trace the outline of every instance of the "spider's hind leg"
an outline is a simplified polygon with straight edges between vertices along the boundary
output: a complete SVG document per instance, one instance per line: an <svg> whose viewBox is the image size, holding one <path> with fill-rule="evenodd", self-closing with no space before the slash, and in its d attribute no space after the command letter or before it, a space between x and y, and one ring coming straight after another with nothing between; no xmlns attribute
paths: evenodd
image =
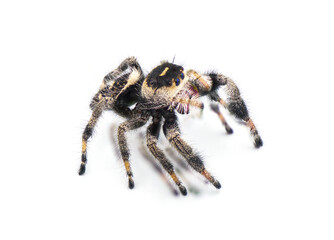
<svg viewBox="0 0 334 240"><path fill-rule="evenodd" d="M158 148L157 144L157 140L158 140L161 127L161 116L157 117L153 117L153 123L148 127L147 132L147 146L154 157L158 160L165 170L166 170L173 180L178 187L182 195L187 195L187 191L186 189L176 175L174 171L174 167L166 157L162 150Z"/></svg>
<svg viewBox="0 0 334 240"><path fill-rule="evenodd" d="M95 95L90 103L90 107L93 112L91 117L84 131L82 138L82 158L80 168L78 173L81 175L85 173L87 160L87 141L92 135L96 123L104 110L111 110L115 112L119 115L128 119L132 117L132 112L129 108L130 105L138 101L138 96L137 92L144 78L142 70L135 57L129 57L122 62L117 68L105 76L99 90Z"/></svg>
<svg viewBox="0 0 334 240"><path fill-rule="evenodd" d="M194 152L192 148L181 138L176 116L174 112L166 111L164 114L165 121L163 127L164 133L168 140L171 144L186 160L191 167L202 175L212 184L218 189L221 188L221 184L206 170L202 160L200 156Z"/></svg>

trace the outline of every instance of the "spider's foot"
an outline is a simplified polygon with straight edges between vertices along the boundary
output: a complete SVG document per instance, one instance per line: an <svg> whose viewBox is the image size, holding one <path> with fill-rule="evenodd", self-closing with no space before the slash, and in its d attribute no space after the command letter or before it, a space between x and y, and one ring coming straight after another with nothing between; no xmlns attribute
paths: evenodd
<svg viewBox="0 0 334 240"><path fill-rule="evenodd" d="M133 180L131 176L129 176L129 178L128 182L129 180L128 185L129 189L133 189L135 185Z"/></svg>
<svg viewBox="0 0 334 240"><path fill-rule="evenodd" d="M213 183L214 186L218 189L222 188L221 187L221 185L218 180L215 180Z"/></svg>
<svg viewBox="0 0 334 240"><path fill-rule="evenodd" d="M256 148L261 148L259 147L263 146L263 142L260 136L259 135L255 135L254 138L254 144Z"/></svg>
<svg viewBox="0 0 334 240"><path fill-rule="evenodd" d="M218 189L222 188L221 187L221 185L218 180L217 180L212 176L211 175L205 168L204 170L202 170L201 174L213 185Z"/></svg>
<svg viewBox="0 0 334 240"><path fill-rule="evenodd" d="M86 164L85 163L81 163L80 167L78 171L78 172L79 175L83 175L85 173L86 169Z"/></svg>
<svg viewBox="0 0 334 240"><path fill-rule="evenodd" d="M182 195L186 196L187 194L187 190L183 185L179 185L179 189Z"/></svg>
<svg viewBox="0 0 334 240"><path fill-rule="evenodd" d="M87 160L86 154L87 153L83 152L81 158L81 164L79 169L78 172L79 175L83 175L84 174L86 170L86 166Z"/></svg>
<svg viewBox="0 0 334 240"><path fill-rule="evenodd" d="M253 136L254 140L254 146L257 148L261 148L259 147L263 146L263 142L252 120L249 118L250 119L246 120L247 124L250 128L251 135Z"/></svg>
<svg viewBox="0 0 334 240"><path fill-rule="evenodd" d="M233 129L228 125L225 125L225 129L228 134L232 134L233 133Z"/></svg>

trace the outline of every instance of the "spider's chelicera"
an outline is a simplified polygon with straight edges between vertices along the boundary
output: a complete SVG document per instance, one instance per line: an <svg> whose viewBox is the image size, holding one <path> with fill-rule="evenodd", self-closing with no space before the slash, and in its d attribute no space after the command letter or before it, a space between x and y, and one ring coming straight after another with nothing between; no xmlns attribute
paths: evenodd
<svg viewBox="0 0 334 240"><path fill-rule="evenodd" d="M118 144L128 178L129 187L131 190L134 186L133 176L129 160L130 156L125 132L144 126L151 118L151 123L148 127L146 136L147 146L149 150L171 177L183 195L187 195L187 190L176 175L173 166L161 149L157 145L160 131L162 126L164 134L170 143L192 168L201 174L218 189L222 186L206 169L201 158L187 143L181 136L178 124L176 112L183 114L188 114L191 106L201 108L205 107L198 97L207 95L211 100L220 103L235 117L246 122L254 139L254 145L258 148L263 144L256 128L249 116L247 108L236 85L230 78L215 72L200 74L193 70L184 71L183 67L169 62L163 62L145 76L135 57L126 58L114 71L105 76L99 90L93 98L90 107L92 111L92 115L83 133L82 140L82 158L79 172L79 176L85 173L87 161L87 141L91 137L96 123L103 111L110 110L127 119L118 128ZM210 106L219 116L228 134L233 132L220 112L218 104ZM224 100L218 95L217 90L224 85L228 99ZM134 108L130 109L132 104L136 104Z"/></svg>

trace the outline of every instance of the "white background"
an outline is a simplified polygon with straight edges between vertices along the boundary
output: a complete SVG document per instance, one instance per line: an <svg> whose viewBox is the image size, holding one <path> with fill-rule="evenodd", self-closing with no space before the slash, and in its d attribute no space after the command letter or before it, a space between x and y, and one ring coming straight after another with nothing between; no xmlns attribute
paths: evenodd
<svg viewBox="0 0 334 240"><path fill-rule="evenodd" d="M334 239L333 109L334 17L331 1L208 1L193 1L0 1L0 11L1 148L0 183L0 239ZM196 172L181 175L201 190L199 196L191 193L186 197L174 197L166 184L139 151L141 143L138 136L145 128L128 134L132 155L131 159L136 188L129 191L123 166L110 142L110 126L122 120L110 113L104 114L89 145L87 173L79 178L77 172L80 162L81 134L90 116L89 103L105 75L116 67L124 58L135 55L146 73L164 59L171 61L175 55L175 63L203 72L215 68L233 79L239 86L264 142L263 148L255 150L247 128L237 123L228 113L224 112L235 134L227 135L216 116L210 111L207 102L203 118L181 117L181 128L186 139L204 155L206 166L223 185L219 191L204 182ZM160 146L165 149L166 143L162 134Z"/></svg>

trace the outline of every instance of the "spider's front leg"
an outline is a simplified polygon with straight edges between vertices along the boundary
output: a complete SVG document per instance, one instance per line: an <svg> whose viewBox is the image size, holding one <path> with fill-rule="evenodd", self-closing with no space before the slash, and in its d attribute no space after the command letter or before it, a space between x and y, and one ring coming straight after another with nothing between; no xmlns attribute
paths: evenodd
<svg viewBox="0 0 334 240"><path fill-rule="evenodd" d="M194 152L192 148L181 138L181 136L177 121L177 117L174 112L169 111L165 111L163 114L165 121L163 126L163 130L166 137L171 144L186 160L191 167L202 175L211 183L218 189L221 188L221 184L206 170L202 160L200 156Z"/></svg>
<svg viewBox="0 0 334 240"><path fill-rule="evenodd" d="M88 139L92 136L94 128L105 107L105 104L104 99L97 104L96 105L94 109L91 117L87 125L86 126L82 136L82 154L80 167L78 173L79 175L83 175L84 174L86 170L87 158L87 145Z"/></svg>
<svg viewBox="0 0 334 240"><path fill-rule="evenodd" d="M245 101L241 98L240 92L237 86L232 79L220 74L217 74L211 77L213 80L216 76L218 80L219 79L223 79L222 81L226 82L226 89L225 89L227 96L227 100L225 101L218 95L217 91L212 91L209 95L211 99L218 102L224 106L232 114L238 119L245 121L250 130L252 136L254 140L254 144L256 148L263 146L263 142L253 121L250 117Z"/></svg>
<svg viewBox="0 0 334 240"><path fill-rule="evenodd" d="M130 189L134 188L133 173L132 173L130 164L129 159L130 155L127 142L125 135L127 131L135 129L145 125L149 118L149 114L147 112L143 111L136 111L136 109L134 109L133 118L130 119L124 122L119 126L118 131L118 142L120 150L121 155L124 162L124 164L128 178L129 185L128 183L128 185Z"/></svg>
<svg viewBox="0 0 334 240"><path fill-rule="evenodd" d="M199 92L200 96L203 96L208 94L212 91L219 87L219 86L224 84L223 82L217 81L213 81L209 75L201 75L195 71L193 70L188 70L187 72L187 76L188 76L190 81L194 84ZM213 111L217 114L225 128L225 129L228 134L232 134L233 130L229 125L223 115L220 111L218 105L212 104L210 106Z"/></svg>
<svg viewBox="0 0 334 240"><path fill-rule="evenodd" d="M158 116L153 116L153 123L148 127L147 132L147 146L150 151L152 154L159 162L168 173L179 188L179 189L182 194L183 195L187 195L187 191L186 189L176 175L174 171L174 167L166 157L162 150L158 148L157 143L159 136L159 135L161 128L161 115L156 115Z"/></svg>
<svg viewBox="0 0 334 240"><path fill-rule="evenodd" d="M189 70L187 74L191 80L199 90L201 96L208 95L210 99L219 103L238 119L245 121L247 125L250 129L251 134L254 140L254 144L256 148L263 146L263 142L251 118L250 118L248 110L244 101L241 96L238 88L234 81L224 75L213 72L202 75L198 74L193 70ZM227 100L225 101L218 95L217 91L221 86L225 86L225 90L227 95ZM219 115L219 111L215 111L216 109L212 109Z"/></svg>

